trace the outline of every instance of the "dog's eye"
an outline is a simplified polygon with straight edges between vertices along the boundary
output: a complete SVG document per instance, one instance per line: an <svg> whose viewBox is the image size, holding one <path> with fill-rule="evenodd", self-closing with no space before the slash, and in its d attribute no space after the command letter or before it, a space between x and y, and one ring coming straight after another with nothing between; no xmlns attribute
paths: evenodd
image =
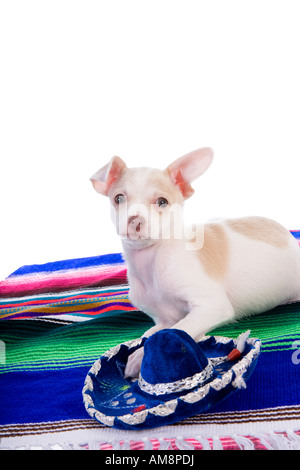
<svg viewBox="0 0 300 470"><path fill-rule="evenodd" d="M156 201L156 205L158 205L160 207L166 207L168 204L167 198L166 200L164 197L159 197Z"/></svg>
<svg viewBox="0 0 300 470"><path fill-rule="evenodd" d="M114 200L117 205L124 203L126 199L126 196L122 194L119 194L115 196Z"/></svg>

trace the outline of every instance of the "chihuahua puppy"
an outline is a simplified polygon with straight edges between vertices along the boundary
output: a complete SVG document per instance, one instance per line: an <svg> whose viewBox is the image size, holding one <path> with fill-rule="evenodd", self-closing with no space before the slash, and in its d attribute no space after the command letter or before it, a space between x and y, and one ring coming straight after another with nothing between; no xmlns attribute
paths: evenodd
<svg viewBox="0 0 300 470"><path fill-rule="evenodd" d="M145 168L128 168L120 157L115 157L91 178L95 190L110 199L113 219L122 241L130 286L129 297L132 304L152 318L156 324L143 335L148 337L162 328L182 329L197 341L216 326L236 320L244 316L256 314L269 310L280 304L298 300L300 293L300 253L298 244L290 232L274 221L261 217L249 217L226 220L188 227L183 225L182 205L194 193L191 183L206 171L212 161L213 153L210 148L202 148L177 159L164 170ZM125 371L125 377L136 377L139 373L143 356L142 347L129 357Z"/></svg>

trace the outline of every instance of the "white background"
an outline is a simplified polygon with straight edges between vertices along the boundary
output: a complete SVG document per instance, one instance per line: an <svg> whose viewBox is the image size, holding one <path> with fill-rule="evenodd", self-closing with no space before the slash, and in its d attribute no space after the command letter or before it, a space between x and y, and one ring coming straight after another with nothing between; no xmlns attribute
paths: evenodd
<svg viewBox="0 0 300 470"><path fill-rule="evenodd" d="M300 229L298 190L300 147L300 53L299 0L285 0L150 0L75 0L27 1L3 0L0 5L0 205L0 279L22 265L122 251L121 246L110 220L108 201L93 191L89 177L117 154L130 166L153 166L164 168L174 159L198 147L211 146L215 154L213 165L194 185L197 193L187 202L188 218L199 221L215 218L258 214L274 218L290 229Z"/></svg>

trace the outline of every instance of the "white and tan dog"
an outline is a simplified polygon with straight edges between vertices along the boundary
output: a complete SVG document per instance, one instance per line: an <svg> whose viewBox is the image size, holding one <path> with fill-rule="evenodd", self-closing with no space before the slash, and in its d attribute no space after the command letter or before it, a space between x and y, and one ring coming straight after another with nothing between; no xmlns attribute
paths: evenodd
<svg viewBox="0 0 300 470"><path fill-rule="evenodd" d="M163 328L175 328L184 330L197 341L217 325L233 321L244 316L256 314L270 309L278 305L300 299L300 254L298 243L288 231L276 222L262 217L249 217L233 219L186 228L183 224L181 209L184 201L194 193L190 183L209 168L213 155L211 149L203 148L190 153L178 159L164 170L145 168L128 168L119 157L115 157L91 178L95 191L109 197L112 205L112 213L119 234L122 238L130 288L129 297L133 305L150 316L156 325L144 334L148 336ZM129 357L125 372L126 376L133 377L139 374L144 350L140 349Z"/></svg>

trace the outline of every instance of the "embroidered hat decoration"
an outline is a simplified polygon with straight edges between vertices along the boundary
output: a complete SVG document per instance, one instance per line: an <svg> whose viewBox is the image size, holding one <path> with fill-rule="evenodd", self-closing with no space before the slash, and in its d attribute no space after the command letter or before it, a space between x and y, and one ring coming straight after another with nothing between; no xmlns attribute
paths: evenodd
<svg viewBox="0 0 300 470"><path fill-rule="evenodd" d="M246 382L254 369L260 352L261 344L259 339L249 338L250 330L235 339L215 336L208 336L198 343L182 330L164 329L147 338L141 338L121 344L109 350L98 359L87 374L82 394L85 407L90 416L103 424L120 429L134 430L150 428L172 424L206 410L227 397L237 389L246 387ZM139 379L123 378L128 356L140 347L144 347L144 356Z"/></svg>

